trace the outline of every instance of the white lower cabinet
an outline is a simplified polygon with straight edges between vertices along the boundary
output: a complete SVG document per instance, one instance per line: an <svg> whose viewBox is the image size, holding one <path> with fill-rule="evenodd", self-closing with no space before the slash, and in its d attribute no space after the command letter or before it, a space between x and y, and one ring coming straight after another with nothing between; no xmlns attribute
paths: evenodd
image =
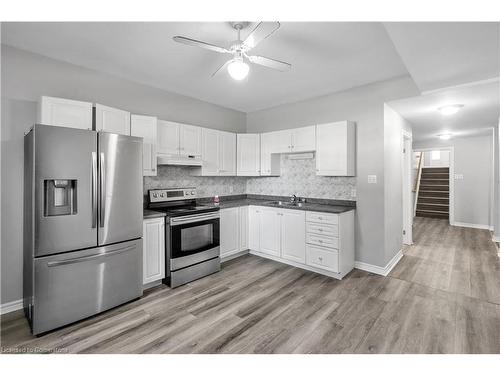
<svg viewBox="0 0 500 375"><path fill-rule="evenodd" d="M241 206L240 208L239 206L240 230L240 250L247 250L249 247L248 243L249 243L248 233L249 221L249 207L247 206Z"/></svg>
<svg viewBox="0 0 500 375"><path fill-rule="evenodd" d="M265 207L261 207L260 212L260 252L275 256L280 256L281 234L281 210Z"/></svg>
<svg viewBox="0 0 500 375"><path fill-rule="evenodd" d="M254 255L268 256L275 260L341 279L354 268L354 210L339 214L334 214L254 206L249 206L249 249Z"/></svg>
<svg viewBox="0 0 500 375"><path fill-rule="evenodd" d="M240 251L239 229L239 207L220 209L220 256L223 257L234 254Z"/></svg>
<svg viewBox="0 0 500 375"><path fill-rule="evenodd" d="M164 217L156 218L145 219L143 222L143 284L147 284L157 280L163 279L165 276L165 231Z"/></svg>
<svg viewBox="0 0 500 375"><path fill-rule="evenodd" d="M296 210L281 210L281 246L282 252L281 254L282 258L301 263L305 263L305 212Z"/></svg>

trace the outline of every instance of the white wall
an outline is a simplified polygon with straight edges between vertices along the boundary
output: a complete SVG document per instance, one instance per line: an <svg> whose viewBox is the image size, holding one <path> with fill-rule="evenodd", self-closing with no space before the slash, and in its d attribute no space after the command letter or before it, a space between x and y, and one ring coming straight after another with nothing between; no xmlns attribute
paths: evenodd
<svg viewBox="0 0 500 375"><path fill-rule="evenodd" d="M384 207L385 229L385 263L389 262L402 247L403 237L402 233L403 229L403 162L403 130L411 134L412 130L411 124L388 105L384 105L384 169L385 173L384 182ZM408 150L411 156L412 150Z"/></svg>
<svg viewBox="0 0 500 375"><path fill-rule="evenodd" d="M392 250L386 252L385 243L385 199L384 190L385 166L384 103L393 100L417 95L418 91L410 77L401 77L393 80L368 85L337 93L291 104L287 104L272 108L247 114L247 132L258 132L284 129L342 120L351 120L357 122L357 178L356 187L357 191L356 230L356 260L378 266L386 266L386 257ZM370 173L377 175L378 184L367 184L367 177ZM393 233L399 239L401 234Z"/></svg>
<svg viewBox="0 0 500 375"><path fill-rule="evenodd" d="M413 148L417 149L447 147L454 147L454 174L463 174L463 180L454 179L454 221L458 223L462 223L485 226L493 226L492 218L493 204L493 138L493 134L478 136L453 138L447 141L439 140L440 139L418 142L414 142Z"/></svg>
<svg viewBox="0 0 500 375"><path fill-rule="evenodd" d="M244 113L213 105L202 101L171 93L66 63L54 60L6 46L2 46L1 87L1 178L2 182L1 201L1 304L22 298L22 264L23 164L23 134L34 124L36 117L36 99L42 95L56 96L100 103L128 110L134 113L150 114L165 119L195 124L218 129L245 132L246 117Z"/></svg>
<svg viewBox="0 0 500 375"><path fill-rule="evenodd" d="M494 202L493 213L494 233L494 237L496 242L500 242L500 117L499 120L499 124L494 127L494 166Z"/></svg>
<svg viewBox="0 0 500 375"><path fill-rule="evenodd" d="M450 163L450 152L445 150L435 150L433 151L427 151L423 153L424 161L423 167L448 167L450 166L449 161ZM437 159L433 159L433 155L435 152L438 156L439 157Z"/></svg>

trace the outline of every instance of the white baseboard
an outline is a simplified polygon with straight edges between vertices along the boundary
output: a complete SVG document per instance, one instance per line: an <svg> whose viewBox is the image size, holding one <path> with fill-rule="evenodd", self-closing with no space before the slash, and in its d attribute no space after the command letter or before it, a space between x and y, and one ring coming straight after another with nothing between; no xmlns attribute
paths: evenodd
<svg viewBox="0 0 500 375"><path fill-rule="evenodd" d="M13 301L5 303L0 306L0 315L6 314L15 311L23 309L23 300L21 299L19 300Z"/></svg>
<svg viewBox="0 0 500 375"><path fill-rule="evenodd" d="M371 273L378 274L383 276L387 276L400 260L403 256L402 250L400 250L387 264L385 267L378 266L362 262L356 261L354 266L358 269L366 271Z"/></svg>
<svg viewBox="0 0 500 375"><path fill-rule="evenodd" d="M468 228L481 229L493 230L493 227L486 224L476 224L472 223L456 222L457 221L450 223L452 226L464 227Z"/></svg>
<svg viewBox="0 0 500 375"><path fill-rule="evenodd" d="M221 263L228 261L247 254L249 253L249 250L238 250L238 251L221 256Z"/></svg>

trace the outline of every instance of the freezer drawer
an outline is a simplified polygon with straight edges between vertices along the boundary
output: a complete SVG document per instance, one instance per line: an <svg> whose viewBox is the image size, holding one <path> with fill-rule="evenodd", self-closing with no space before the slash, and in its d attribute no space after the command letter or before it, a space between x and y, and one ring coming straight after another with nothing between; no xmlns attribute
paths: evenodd
<svg viewBox="0 0 500 375"><path fill-rule="evenodd" d="M107 246L35 259L35 291L33 313L33 333L38 334L77 321L126 302L142 295L142 239Z"/></svg>

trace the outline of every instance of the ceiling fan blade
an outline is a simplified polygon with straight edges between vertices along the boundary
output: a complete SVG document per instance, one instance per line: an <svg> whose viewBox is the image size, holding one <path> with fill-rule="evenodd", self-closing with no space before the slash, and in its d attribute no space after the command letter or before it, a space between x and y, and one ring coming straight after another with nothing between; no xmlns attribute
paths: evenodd
<svg viewBox="0 0 500 375"><path fill-rule="evenodd" d="M212 74L212 78L221 73L222 73L232 60L231 59L227 61L222 65Z"/></svg>
<svg viewBox="0 0 500 375"><path fill-rule="evenodd" d="M179 43L188 45L193 46L195 46L214 51L220 53L230 53L230 51L225 48L211 44L200 41L185 37L179 36L175 36L174 35L173 40Z"/></svg>
<svg viewBox="0 0 500 375"><path fill-rule="evenodd" d="M260 22L254 29L247 37L243 43L244 48L247 50L254 48L254 47L273 33L280 27L280 22Z"/></svg>
<svg viewBox="0 0 500 375"><path fill-rule="evenodd" d="M291 69L291 64L281 61L261 56L248 56L249 61L255 64L261 65L269 68L284 72L285 71L287 71Z"/></svg>

